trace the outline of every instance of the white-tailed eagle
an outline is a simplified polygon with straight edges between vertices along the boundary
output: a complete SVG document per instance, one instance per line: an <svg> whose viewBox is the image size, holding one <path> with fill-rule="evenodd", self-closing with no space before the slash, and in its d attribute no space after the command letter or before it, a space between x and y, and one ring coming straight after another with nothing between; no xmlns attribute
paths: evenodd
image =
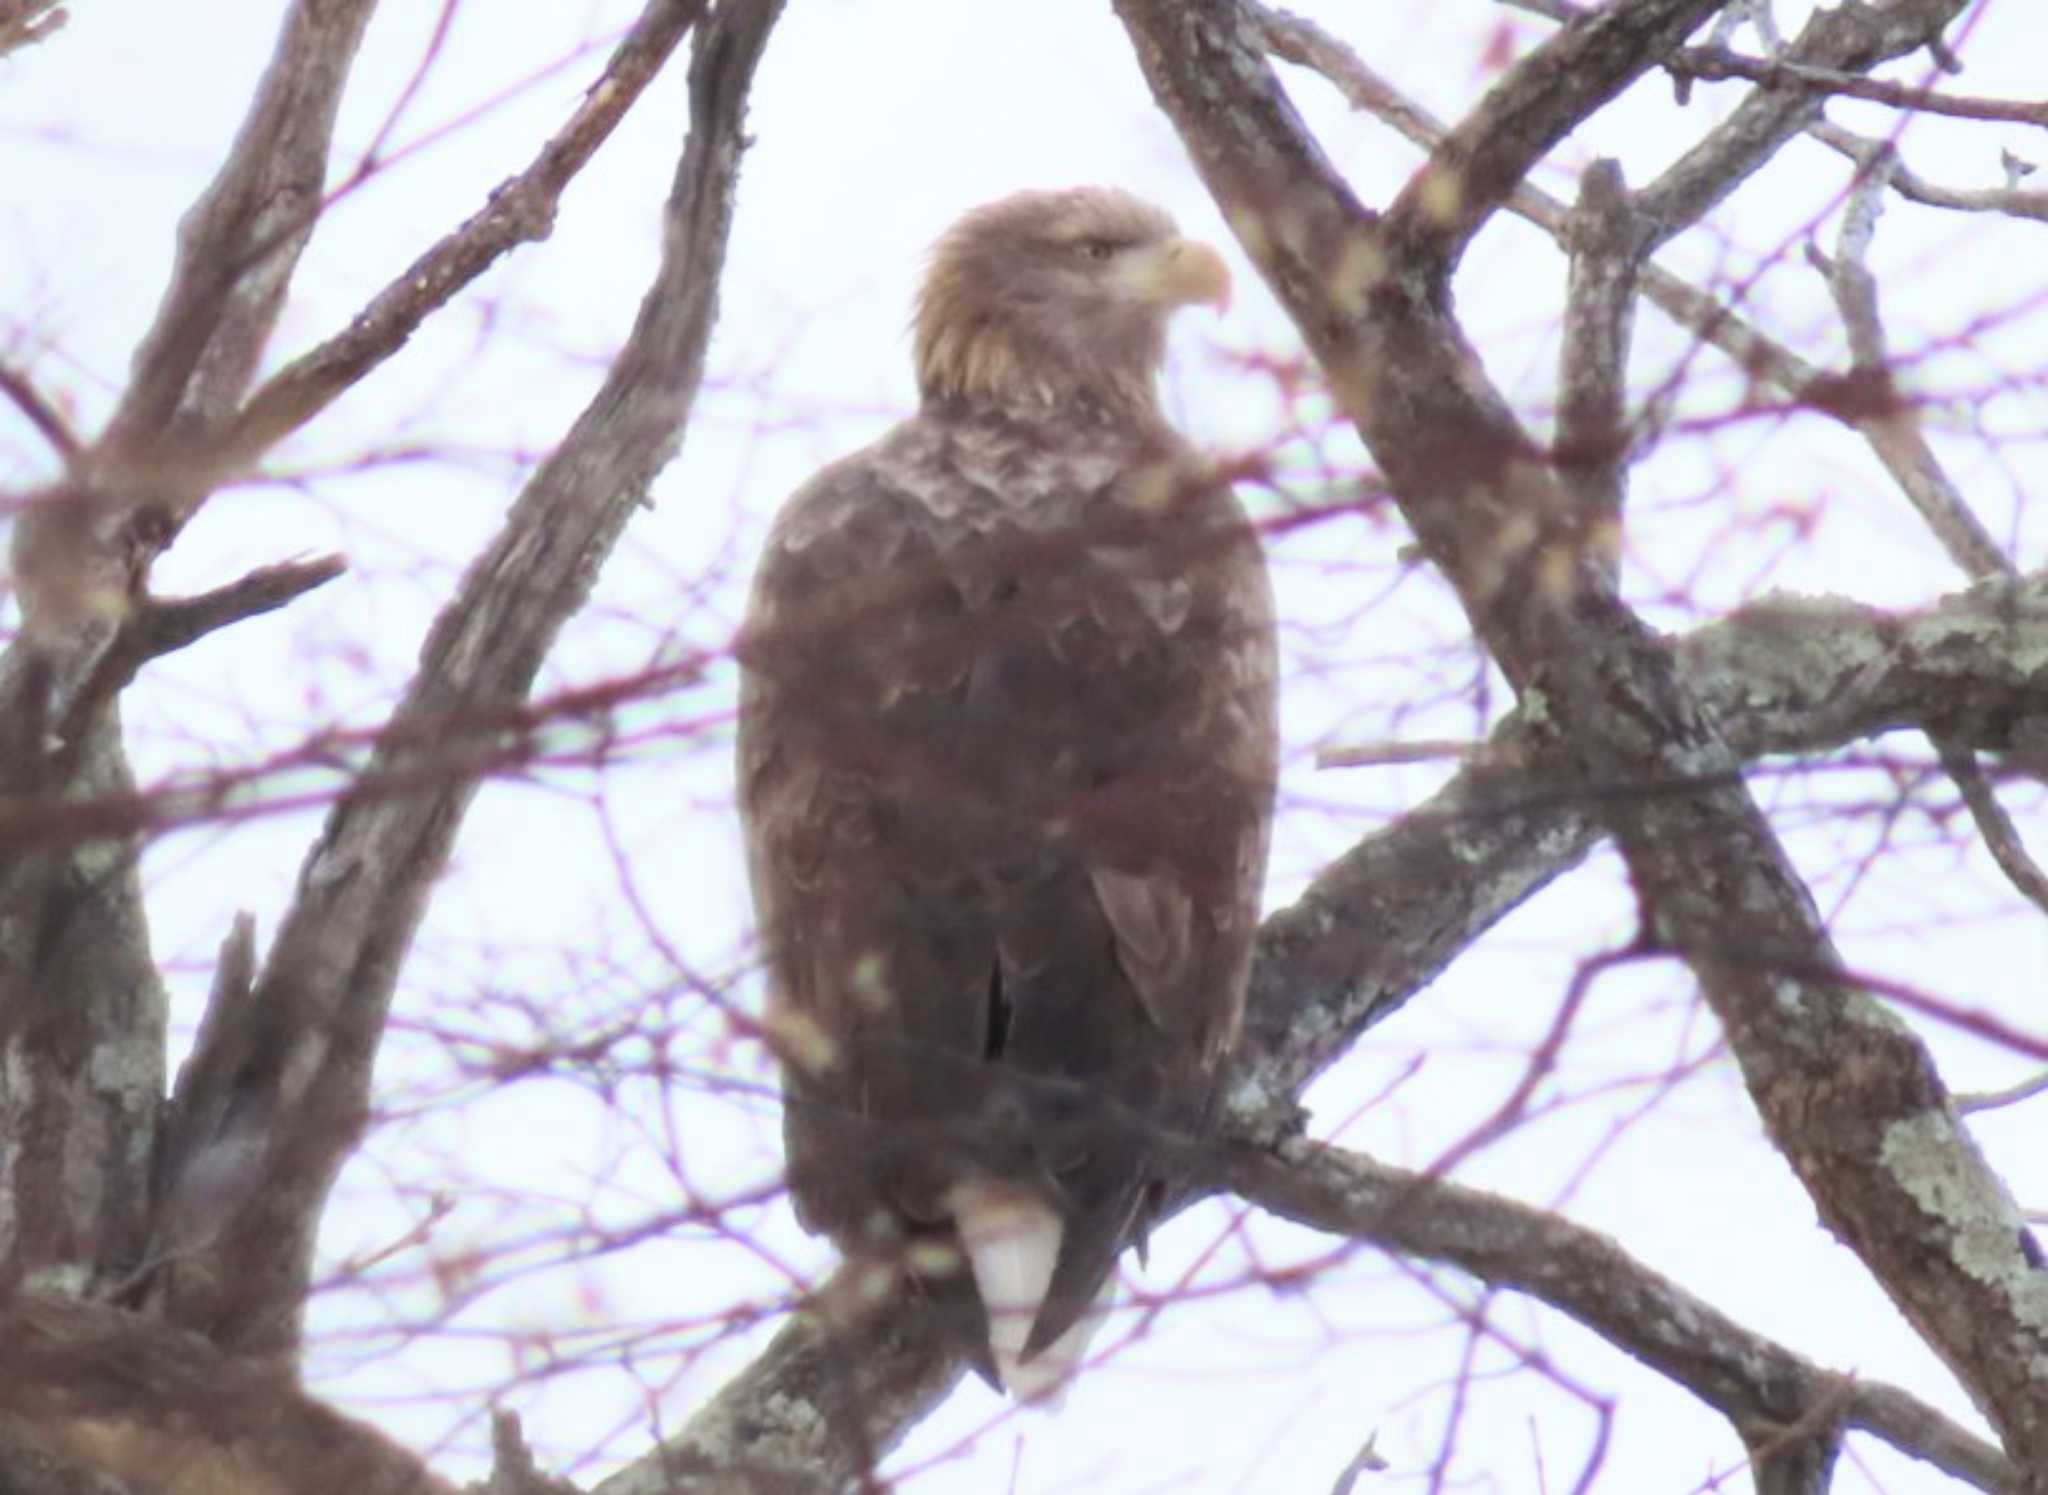
<svg viewBox="0 0 2048 1495"><path fill-rule="evenodd" d="M1119 190L1019 193L970 213L938 242L915 311L919 413L808 481L781 510L760 563L743 634L738 781L771 998L769 1028L784 1071L789 1182L801 1220L853 1256L902 1261L953 1323L981 1370L1032 1397L1065 1377L1121 1248L1142 1238L1210 1111L1220 1064L1239 1028L1268 841L1276 772L1275 651L1270 590L1257 539L1233 493L1164 421L1155 394L1169 316L1185 304L1226 301L1229 275L1213 249L1180 237L1167 214Z"/></svg>

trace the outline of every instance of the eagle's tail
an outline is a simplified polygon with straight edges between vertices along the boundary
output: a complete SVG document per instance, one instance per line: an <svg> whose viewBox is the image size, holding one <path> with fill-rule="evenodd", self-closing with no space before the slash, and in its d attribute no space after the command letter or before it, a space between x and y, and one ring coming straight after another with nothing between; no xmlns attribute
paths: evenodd
<svg viewBox="0 0 2048 1495"><path fill-rule="evenodd" d="M1116 1246L1086 1268L1092 1278L1078 1304L1063 1301L1074 1285L1070 1280L1057 1292L1056 1278L1074 1278L1066 1221L1043 1198L1029 1188L976 1179L954 1185L947 1201L987 1316L990 1350L1003 1385L1021 1400L1057 1407L1105 1315L1112 1290L1110 1272Z"/></svg>

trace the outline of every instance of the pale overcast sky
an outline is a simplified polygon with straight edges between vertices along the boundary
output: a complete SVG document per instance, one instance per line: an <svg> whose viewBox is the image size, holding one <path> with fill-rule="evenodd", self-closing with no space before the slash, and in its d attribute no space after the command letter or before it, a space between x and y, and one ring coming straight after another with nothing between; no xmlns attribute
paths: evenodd
<svg viewBox="0 0 2048 1495"><path fill-rule="evenodd" d="M629 1087L612 1107L582 1084L465 1082L430 1028L490 994L473 1027L528 1039L521 1003L560 1014L562 1032L592 1033L676 975L671 953L709 980L745 966L747 921L724 735L732 681L721 663L702 686L645 709L679 726L603 780L564 767L483 794L407 972L386 1076L395 1115L344 1182L325 1248L336 1263L399 1236L436 1192L455 1205L433 1239L442 1260L532 1237L535 1269L477 1301L450 1335L406 1332L434 1309L416 1252L317 1302L319 1388L467 1473L483 1444L483 1396L591 1326L686 1324L830 1261L776 1205L741 1215L775 1258L687 1234L572 1266L549 1265L548 1235L593 1213L622 1227L673 1204L681 1186L663 1157L674 1127L693 1187L720 1198L772 1179L780 1157L769 1070L678 997L685 1060L718 1068L722 1089ZM1246 355L1294 356L1299 344L1211 208L1101 0L793 0L763 64L709 383L678 459L549 669L551 683L587 681L728 641L755 545L773 507L809 470L875 435L912 402L904 324L924 246L962 209L1018 187L1115 181L1160 200L1232 259L1240 295L1223 322L1186 318L1176 335L1169 404L1199 442L1231 450L1270 442L1280 413L1270 381L1238 372ZM649 272L684 113L678 64L567 196L554 236L517 254L273 463L280 479L220 495L158 571L160 590L202 589L263 561L334 548L352 561L342 582L156 668L127 699L143 779L289 747L317 723L375 724L398 690L425 626L536 457L557 440L626 330ZM1400 1264L1360 1249L1287 1296L1254 1286L1177 1305L1084 1380L1057 1419L1016 1413L972 1382L891 1461L916 1491L1324 1491L1375 1429L1392 1489L1420 1488L1464 1344L1450 1312ZM0 68L0 350L94 430L163 285L176 218L211 174L268 51L281 7L270 0L74 0L69 28ZM1566 1209L1747 1324L1828 1365L1900 1382L1975 1426L1968 1404L1854 1261L1822 1232L1724 1060L1607 1139L1647 1087L1567 1108L1470 1159L1460 1179ZM1395 565L1406 534L1387 512L1291 530L1273 544L1289 649L1287 802L1272 891L1282 901L1327 857L1429 793L1437 768L1316 773L1315 748L1356 738L1470 736L1489 726L1451 665L1413 662L1465 637L1441 585ZM1638 475L1630 578L1636 601L1676 628L1772 585L1910 606L1960 584L1864 451L1814 417L1674 443ZM589 79L634 6L612 0L469 0L395 142L468 118L339 202L299 273L275 356L326 336L526 158ZM1632 904L1605 856L1529 904L1316 1089L1314 1129L1397 1164L1425 1163L1500 1102L1582 956L1628 938ZM1895 344L1936 406L1944 452L1992 531L2041 564L2044 397L1997 383L2042 369L2040 230L1893 206L1876 239ZM1853 962L2007 1011L2039 1033L2043 923L1986 917L2011 901L1985 857L1927 845L1859 885L1839 925ZM1758 280L1758 317L1818 362L1844 345L1820 279L1793 266L1810 231L1831 243L1846 164L1802 145L1663 258L1699 278ZM301 814L169 836L146 859L156 936L189 1025L232 910L273 929L315 820ZM1716 1416L1557 1316L1514 1304L1498 1320L1619 1411L1599 1489L1678 1494L1739 1465L1739 1444ZM631 1459L746 1359L772 1324L705 1353L680 1380L657 1354L524 1387L515 1398L546 1458ZM1482 90L1499 28L1525 50L1549 24L1481 0L1329 0L1302 5L1437 112L1455 116ZM1495 378L1540 426L1549 406L1563 264L1534 231L1504 220L1482 236L1459 277L1460 309ZM1461 1436L1464 1489L1566 1490L1596 1426L1587 1409L1525 1371L1473 1398ZM1568 1079L1577 1093L1701 1057L1715 1033L1681 974L1662 967L1607 977ZM1684 109L1655 78L1546 163L1541 183L1567 197L1579 165L1607 153L1647 180L1740 95L1703 85ZM1331 1241L1208 1206L1162 1232L1135 1283L1165 1293L1204 1255L1211 1283L1325 1255ZM386 5L347 101L336 165L348 171L414 72L439 6ZM2048 20L2029 0L1979 5L1957 91L2039 96ZM1316 80L1289 73L1296 99L1365 200L1383 203L1417 158ZM1952 185L1997 185L1997 148L2040 156L2040 135L1920 118L1900 141L1914 169ZM1729 409L1741 383L1645 310L1633 381L1641 392L1697 360L1699 410ZM2038 1107L1977 1128L2026 1204L2048 1206ZM1830 910L1872 828L1801 823L1793 846ZM2009 1085L2027 1071L2016 1055L1930 1034L1954 1089ZM1864 1442L1838 1489L1915 1495L1951 1485ZM52 466L24 423L0 408L0 489L29 487ZM1779 511L1813 525L1802 541L1730 523ZM1892 115L1836 106L1835 118L1883 132ZM1338 432L1324 456L1362 465L1356 440ZM532 1331L516 1355L490 1330ZM625 906L622 867L652 923ZM1979 431L2033 433L1994 450ZM1883 799L1845 773L1843 796ZM1282 471L1312 472L1299 442ZM1420 1054L1422 1068L1365 1110Z"/></svg>

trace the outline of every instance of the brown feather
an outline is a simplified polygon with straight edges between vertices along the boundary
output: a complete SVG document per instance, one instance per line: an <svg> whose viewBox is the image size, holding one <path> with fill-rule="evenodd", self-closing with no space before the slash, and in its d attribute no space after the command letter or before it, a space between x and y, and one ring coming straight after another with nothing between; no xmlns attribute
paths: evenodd
<svg viewBox="0 0 2048 1495"><path fill-rule="evenodd" d="M950 1203L992 1188L1042 1199L1062 1222L1058 1264L1022 1354L1038 1353L1090 1305L1122 1246L1146 1226L1170 1170L1162 1140L1205 1124L1219 1055L1235 1037L1256 921L1276 767L1271 597L1256 539L1236 501L1157 415L1153 392L1167 315L1219 277L1158 212L1121 193L1093 191L1012 198L972 214L941 243L919 305L918 356L925 408L879 442L817 474L779 514L758 571L743 640L738 786L785 1078L791 1189L802 1221L854 1252L885 1252L924 1238L956 1245ZM971 1288L935 1281L934 1296L972 1303ZM1074 246L1114 242L1106 257Z"/></svg>

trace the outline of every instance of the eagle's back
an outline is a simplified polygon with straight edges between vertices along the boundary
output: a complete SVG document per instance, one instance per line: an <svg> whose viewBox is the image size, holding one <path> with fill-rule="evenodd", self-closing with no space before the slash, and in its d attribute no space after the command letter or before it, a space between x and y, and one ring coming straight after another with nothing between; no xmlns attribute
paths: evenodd
<svg viewBox="0 0 2048 1495"><path fill-rule="evenodd" d="M1272 602L1256 539L1235 500L1168 430L938 413L920 416L812 479L779 514L757 576L744 637L739 777L754 889L784 1063L791 1187L802 1219L857 1251L896 1233L946 1229L950 1191L968 1177L1036 1191L1066 1222L1058 1272L1032 1335L1035 1349L1084 1309L1170 1172L1171 1139L1203 1124L1217 1062L1239 1024L1265 854L1275 756Z"/></svg>

